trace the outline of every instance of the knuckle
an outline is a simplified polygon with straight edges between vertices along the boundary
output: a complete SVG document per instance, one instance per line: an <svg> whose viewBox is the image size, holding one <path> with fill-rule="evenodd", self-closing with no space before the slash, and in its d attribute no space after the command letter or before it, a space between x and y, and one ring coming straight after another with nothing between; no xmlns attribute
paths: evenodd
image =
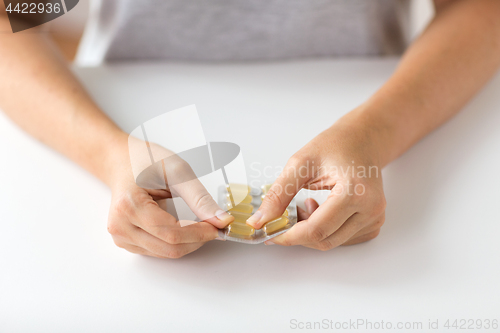
<svg viewBox="0 0 500 333"><path fill-rule="evenodd" d="M134 208L137 207L145 207L149 205L158 206L157 202L153 200L149 194L145 192L140 192L142 193L135 194L133 199L131 196L130 200L129 207L131 207L131 212L132 214Z"/></svg>
<svg viewBox="0 0 500 333"><path fill-rule="evenodd" d="M373 227L377 229L380 229L383 225L385 221L385 217L384 217L380 219L379 219L374 223Z"/></svg>
<svg viewBox="0 0 500 333"><path fill-rule="evenodd" d="M377 229L377 230L373 232L369 235L368 240L371 240L377 238L380 233L380 229Z"/></svg>
<svg viewBox="0 0 500 333"><path fill-rule="evenodd" d="M358 207L361 205L367 207L367 213L371 216L376 217L381 215L385 212L387 204L385 196L382 190L374 189L367 188L366 193L362 195L356 196L352 199L354 199L355 203Z"/></svg>
<svg viewBox="0 0 500 333"><path fill-rule="evenodd" d="M330 250L335 247L334 246L331 241L327 240L325 240L317 244L317 249L321 251L326 251Z"/></svg>
<svg viewBox="0 0 500 333"><path fill-rule="evenodd" d="M214 201L212 196L207 192L203 193L201 193L196 200L196 207L200 208L209 207L213 204Z"/></svg>
<svg viewBox="0 0 500 333"><path fill-rule="evenodd" d="M169 161L167 165L166 164L166 169L167 175L178 176L191 174L192 170L189 164L184 160L177 155L176 155L169 157Z"/></svg>
<svg viewBox="0 0 500 333"><path fill-rule="evenodd" d="M268 204L269 205L273 207L281 207L282 205L282 201L280 195L281 189L277 188L279 186L274 186L266 193L265 198L265 200Z"/></svg>
<svg viewBox="0 0 500 333"><path fill-rule="evenodd" d="M382 196L379 196L379 198L376 202L374 208L374 214L375 212L378 216L379 215L384 213L387 206L387 203L385 198L382 194Z"/></svg>
<svg viewBox="0 0 500 333"><path fill-rule="evenodd" d="M131 215L133 212L133 207L132 200L130 196L126 194L122 194L115 200L111 208L110 215L116 215L120 216L127 215Z"/></svg>
<svg viewBox="0 0 500 333"><path fill-rule="evenodd" d="M308 237L309 241L310 241L313 243L318 243L324 240L327 236L326 232L321 228L311 228Z"/></svg>
<svg viewBox="0 0 500 333"><path fill-rule="evenodd" d="M125 247L125 243L122 242L118 240L114 239L113 240L114 244L118 247L124 249Z"/></svg>
<svg viewBox="0 0 500 333"><path fill-rule="evenodd" d="M181 258L184 254L183 251L182 251L178 249L173 249L165 252L165 256L168 258L173 259L177 259Z"/></svg>
<svg viewBox="0 0 500 333"><path fill-rule="evenodd" d="M107 229L108 233L114 236L118 236L122 234L122 229L118 222L113 221L115 220L110 220L107 225Z"/></svg>
<svg viewBox="0 0 500 333"><path fill-rule="evenodd" d="M167 243L172 244L179 244L181 241L180 233L178 231L171 229L165 233L165 234L164 238Z"/></svg>

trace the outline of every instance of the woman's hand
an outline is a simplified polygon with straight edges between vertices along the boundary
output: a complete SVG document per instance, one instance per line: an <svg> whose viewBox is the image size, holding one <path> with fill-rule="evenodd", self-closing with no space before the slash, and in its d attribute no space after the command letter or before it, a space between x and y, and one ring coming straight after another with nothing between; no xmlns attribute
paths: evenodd
<svg viewBox="0 0 500 333"><path fill-rule="evenodd" d="M123 167L116 171L110 184L112 191L112 200L108 222L108 229L116 245L134 253L163 258L179 258L200 248L205 242L215 239L218 235L218 228L223 228L232 221L232 217L220 209L208 192L193 174L188 164L165 149L156 145L151 145L157 154L163 152L165 156L171 156L160 163L164 166L158 173L155 167L149 168L146 173L142 173L142 183L159 187L152 189L146 189L137 185L132 174L127 153L126 160L121 157L115 159L115 163ZM157 201L168 198L179 195L202 221L197 223L193 221L180 221L160 207ZM165 185L167 177L163 175L171 175L167 179L189 180L172 186ZM146 163L134 161L135 166ZM162 182L164 189L160 188ZM121 159L123 163L117 163Z"/></svg>
<svg viewBox="0 0 500 333"><path fill-rule="evenodd" d="M204 243L217 238L217 228L207 222L201 222L182 227L178 221L158 205L157 200L164 199L170 197L170 193L165 190L148 190L141 188L132 182L114 188L108 222L108 229L116 245L130 252L140 254L162 258L179 258L200 248Z"/></svg>
<svg viewBox="0 0 500 333"><path fill-rule="evenodd" d="M423 137L457 113L497 71L500 65L500 1L488 0L453 1L435 0L436 14L431 23L407 50L390 79L361 107L346 115L329 129L322 133L293 156L269 193L255 216L247 222L258 228L283 212L292 198L300 188L319 189L332 189L331 196L303 222L299 223L285 233L273 239L275 243L283 245L300 245L326 250L342 244L352 244L374 238L384 221L385 202L380 174L380 169L402 154ZM367 174L363 177L344 171L349 167L378 167L377 176ZM295 174L298 169L303 170L303 174Z"/></svg>
<svg viewBox="0 0 500 333"><path fill-rule="evenodd" d="M300 189L304 188L312 190L332 190L327 199L320 207L313 199L306 200L307 213L299 209L299 218L305 219L283 234L267 242L282 245L300 245L321 250L328 250L341 245L355 244L376 238L384 221L386 203L383 190L378 153L379 149L373 131L363 125L362 121L357 120L357 111L345 116L330 128L322 133L293 155L286 165L282 173L271 187L258 211L246 222L256 228L260 228L267 222L280 216Z"/></svg>

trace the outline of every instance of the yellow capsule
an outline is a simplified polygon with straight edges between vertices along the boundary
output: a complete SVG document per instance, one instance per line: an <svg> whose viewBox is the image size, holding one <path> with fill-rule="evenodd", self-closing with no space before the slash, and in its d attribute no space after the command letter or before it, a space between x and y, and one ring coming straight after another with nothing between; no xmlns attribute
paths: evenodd
<svg viewBox="0 0 500 333"><path fill-rule="evenodd" d="M255 230L255 229L245 223L235 222L237 221L230 223L228 227L227 227L230 234L234 234L242 236L250 236L254 234Z"/></svg>
<svg viewBox="0 0 500 333"><path fill-rule="evenodd" d="M289 215L289 211L288 210L285 210L284 214L283 212L283 216L284 216L288 217Z"/></svg>
<svg viewBox="0 0 500 333"><path fill-rule="evenodd" d="M269 235L274 233L280 230L286 226L288 224L289 220L286 216L283 216L279 218L269 222L264 226L264 231Z"/></svg>
<svg viewBox="0 0 500 333"><path fill-rule="evenodd" d="M251 203L253 199L252 196L246 193L242 192L237 192L231 191L226 194L226 197L228 202L231 202L231 193L235 203Z"/></svg>
<svg viewBox="0 0 500 333"><path fill-rule="evenodd" d="M245 192L245 194L250 193L251 189L251 187L245 184L244 184L228 183L230 184L226 184L226 188L228 191L237 192Z"/></svg>
<svg viewBox="0 0 500 333"><path fill-rule="evenodd" d="M235 218L234 222L246 223L247 219L252 215L249 213L243 213L236 211L229 211L229 214L233 216Z"/></svg>
<svg viewBox="0 0 500 333"><path fill-rule="evenodd" d="M273 184L264 184L266 185L262 185L261 188L262 191L265 195L268 192L272 185Z"/></svg>
<svg viewBox="0 0 500 333"><path fill-rule="evenodd" d="M227 208L231 213L232 211L244 213L251 214L253 210L253 206L251 204L245 203L241 203L237 205L234 207L232 207L231 203L227 203Z"/></svg>

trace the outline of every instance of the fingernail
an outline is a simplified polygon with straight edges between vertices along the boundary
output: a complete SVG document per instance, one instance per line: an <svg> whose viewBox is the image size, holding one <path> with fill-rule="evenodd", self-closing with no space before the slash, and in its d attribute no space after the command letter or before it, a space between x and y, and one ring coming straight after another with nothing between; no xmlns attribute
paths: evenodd
<svg viewBox="0 0 500 333"><path fill-rule="evenodd" d="M260 221L262 217L262 213L259 211L255 212L250 218L248 218L246 222L251 225L255 227L255 224Z"/></svg>
<svg viewBox="0 0 500 333"><path fill-rule="evenodd" d="M215 240L224 241L225 241L223 232L220 230L218 230L217 233L217 238L216 236Z"/></svg>
<svg viewBox="0 0 500 333"><path fill-rule="evenodd" d="M264 244L267 245L275 245L275 243L271 240L267 240L269 241L265 241Z"/></svg>
<svg viewBox="0 0 500 333"><path fill-rule="evenodd" d="M219 210L215 212L216 217L220 220L223 221L227 220L231 218L231 215L226 212L222 210Z"/></svg>

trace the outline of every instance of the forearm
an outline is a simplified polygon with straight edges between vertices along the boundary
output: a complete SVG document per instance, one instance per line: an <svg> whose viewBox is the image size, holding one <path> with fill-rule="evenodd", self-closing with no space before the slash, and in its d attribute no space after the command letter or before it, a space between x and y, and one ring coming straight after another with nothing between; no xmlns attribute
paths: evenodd
<svg viewBox="0 0 500 333"><path fill-rule="evenodd" d="M371 98L359 108L341 120L356 123L372 132L371 137L379 148L376 159L380 165L384 166L400 155L420 139L454 115L478 92L493 75L500 65L500 0L451 0L438 7L436 16L424 32L407 51L391 79Z"/></svg>
<svg viewBox="0 0 500 333"><path fill-rule="evenodd" d="M108 184L112 173L110 159L118 153L123 154L127 136L108 118L101 112L72 74L63 60L46 36L31 31L27 33L0 33L0 108L23 129L39 140L66 155ZM9 22L0 16L1 31L7 31Z"/></svg>

